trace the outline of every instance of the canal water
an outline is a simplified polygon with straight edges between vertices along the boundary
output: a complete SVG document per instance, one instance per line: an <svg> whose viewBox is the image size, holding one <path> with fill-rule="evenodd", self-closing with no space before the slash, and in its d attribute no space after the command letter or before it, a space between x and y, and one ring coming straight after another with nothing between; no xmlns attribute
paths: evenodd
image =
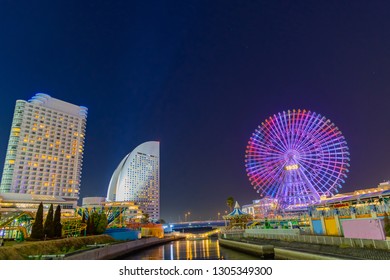
<svg viewBox="0 0 390 280"><path fill-rule="evenodd" d="M120 259L129 260L217 260L221 259L232 260L255 260L260 258L250 255L219 246L218 238L210 238L203 240L179 240L149 248L141 250L125 256Z"/></svg>

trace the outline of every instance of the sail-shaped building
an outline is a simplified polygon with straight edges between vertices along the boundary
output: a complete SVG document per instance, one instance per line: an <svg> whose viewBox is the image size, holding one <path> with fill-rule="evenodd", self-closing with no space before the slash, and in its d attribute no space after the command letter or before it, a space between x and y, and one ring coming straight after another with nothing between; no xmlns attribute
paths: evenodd
<svg viewBox="0 0 390 280"><path fill-rule="evenodd" d="M159 153L159 141L149 141L141 144L137 147L122 160L114 172L110 181L107 196L107 201L132 201L139 205L140 209L147 214L152 221L157 221L160 217L160 194Z"/></svg>

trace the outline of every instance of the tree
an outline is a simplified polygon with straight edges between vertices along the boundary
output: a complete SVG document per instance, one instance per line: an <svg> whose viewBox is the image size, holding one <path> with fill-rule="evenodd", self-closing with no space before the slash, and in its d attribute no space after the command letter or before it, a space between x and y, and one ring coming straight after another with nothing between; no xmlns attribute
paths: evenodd
<svg viewBox="0 0 390 280"><path fill-rule="evenodd" d="M53 217L53 204L51 204L45 220L43 230L44 228L44 236L50 238L54 237Z"/></svg>
<svg viewBox="0 0 390 280"><path fill-rule="evenodd" d="M99 214L98 213L97 218L95 224L95 230L94 234L100 234L104 233L107 227L108 223L107 217L105 213L104 212Z"/></svg>
<svg viewBox="0 0 390 280"><path fill-rule="evenodd" d="M149 223L149 214L147 213L143 213L142 216L141 223L145 223L143 224L148 223Z"/></svg>
<svg viewBox="0 0 390 280"><path fill-rule="evenodd" d="M104 212L100 213L96 212L92 212L93 213L90 213L87 222L87 228L86 230L88 235L91 235L100 234L104 233L107 227L108 223L107 215Z"/></svg>
<svg viewBox="0 0 390 280"><path fill-rule="evenodd" d="M54 237L61 238L62 236L62 232L61 215L61 209L60 205L57 205L54 216L53 226L54 232Z"/></svg>
<svg viewBox="0 0 390 280"><path fill-rule="evenodd" d="M88 218L87 221L87 235L93 235L94 233L94 213L96 212L89 212Z"/></svg>
<svg viewBox="0 0 390 280"><path fill-rule="evenodd" d="M226 201L228 208L229 206L230 212L231 212L233 208L234 204L234 198L231 196L229 196Z"/></svg>
<svg viewBox="0 0 390 280"><path fill-rule="evenodd" d="M44 238L43 219L43 205L42 201L39 205L34 222L33 226L32 227L31 236L29 237L36 239L42 239Z"/></svg>
<svg viewBox="0 0 390 280"><path fill-rule="evenodd" d="M81 223L86 223L86 218L85 211L83 211L82 216Z"/></svg>

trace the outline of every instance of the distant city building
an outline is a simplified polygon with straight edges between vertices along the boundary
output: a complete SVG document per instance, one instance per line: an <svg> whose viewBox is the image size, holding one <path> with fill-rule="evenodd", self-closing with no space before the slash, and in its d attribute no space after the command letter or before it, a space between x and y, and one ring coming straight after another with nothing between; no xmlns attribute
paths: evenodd
<svg viewBox="0 0 390 280"><path fill-rule="evenodd" d="M144 213L148 214L151 220L157 221L160 217L160 185L159 162L159 142L155 141L149 141L140 145L124 158L114 172L110 181L107 196L107 201L131 201L136 203Z"/></svg>
<svg viewBox="0 0 390 280"><path fill-rule="evenodd" d="M51 97L46 94L38 93L28 101L17 100L14 113L0 188L0 193L13 193L54 196L72 202L76 206L79 195L87 112L87 107L74 105Z"/></svg>

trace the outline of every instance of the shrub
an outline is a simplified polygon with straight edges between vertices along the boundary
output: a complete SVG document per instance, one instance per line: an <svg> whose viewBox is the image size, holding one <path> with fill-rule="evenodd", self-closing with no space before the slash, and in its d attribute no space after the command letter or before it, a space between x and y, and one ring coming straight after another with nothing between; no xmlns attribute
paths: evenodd
<svg viewBox="0 0 390 280"><path fill-rule="evenodd" d="M30 242L26 241L22 243L7 247L0 247L0 260L16 260L27 259L31 255L35 255L62 254L67 253L86 248L86 245L98 244L102 244L115 242L115 239L107 235L100 235L98 236L76 237L57 240L41 241Z"/></svg>

